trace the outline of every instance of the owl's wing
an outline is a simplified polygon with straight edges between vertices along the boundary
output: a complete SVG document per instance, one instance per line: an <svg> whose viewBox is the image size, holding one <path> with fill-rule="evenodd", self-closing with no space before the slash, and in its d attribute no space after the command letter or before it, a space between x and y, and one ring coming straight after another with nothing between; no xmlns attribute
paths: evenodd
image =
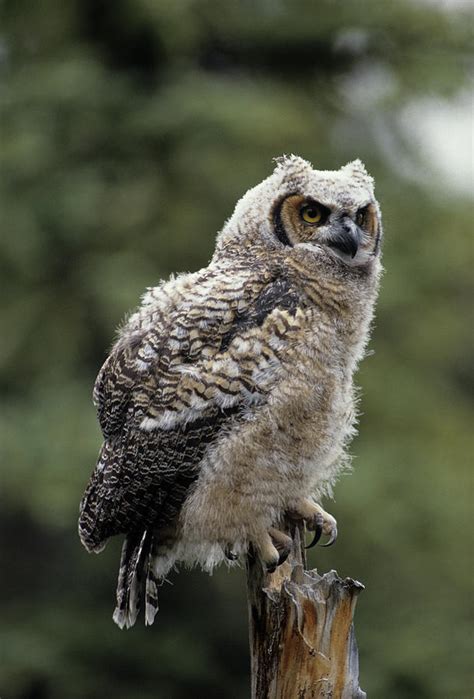
<svg viewBox="0 0 474 699"><path fill-rule="evenodd" d="M203 337L185 338L181 329L179 343L172 331L156 340L156 330L138 330L125 342L120 340L98 375L94 395L105 440L95 469L81 503L80 536L88 550L100 550L108 537L115 534L165 526L176 518L190 486L197 477L199 464L208 446L216 439L224 425L255 404L263 403L274 382L279 365L278 346L297 312L299 297L287 280L277 279L264 286L253 301L241 310L236 309L231 319L223 310L222 322L216 324L214 308L212 325L204 323ZM196 357L195 346L202 347Z"/></svg>
<svg viewBox="0 0 474 699"><path fill-rule="evenodd" d="M134 389L139 383L139 378L136 366L140 349L146 337L146 333L138 329L125 343L119 341L112 351L99 372L94 385L93 400L96 407L100 425L105 439L110 439L119 433L124 424Z"/></svg>
<svg viewBox="0 0 474 699"><path fill-rule="evenodd" d="M289 315L294 315L302 303L301 297L292 286L289 280L284 277L279 277L268 284L264 286L252 305L245 309L245 311L236 315L235 321L230 329L223 335L221 343L221 351L225 351L229 346L234 338L245 331L254 328L261 328L266 319L276 310L283 311L287 311Z"/></svg>

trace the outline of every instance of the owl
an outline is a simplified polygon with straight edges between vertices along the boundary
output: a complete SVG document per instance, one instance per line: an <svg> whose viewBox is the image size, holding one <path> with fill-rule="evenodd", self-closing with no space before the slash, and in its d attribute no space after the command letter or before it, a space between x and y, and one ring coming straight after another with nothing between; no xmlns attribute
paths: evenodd
<svg viewBox="0 0 474 699"><path fill-rule="evenodd" d="M298 156L280 157L272 174L242 197L217 238L215 251L209 265L198 272L179 275L147 291L137 311L128 319L98 375L93 392L104 442L80 506L79 535L87 551L100 552L112 535L124 534L114 619L121 628L133 626L144 600L145 624L152 624L158 608L157 590L175 564L198 565L209 571L222 562L238 562L252 549L270 573L286 559L293 543L281 525L286 516L305 521L316 541L324 533L332 544L337 535L336 520L319 505L322 496L330 496L337 476L348 466L347 445L355 433L356 403L352 377L365 350L379 284L382 225L372 179L359 159L335 171L320 171Z"/></svg>

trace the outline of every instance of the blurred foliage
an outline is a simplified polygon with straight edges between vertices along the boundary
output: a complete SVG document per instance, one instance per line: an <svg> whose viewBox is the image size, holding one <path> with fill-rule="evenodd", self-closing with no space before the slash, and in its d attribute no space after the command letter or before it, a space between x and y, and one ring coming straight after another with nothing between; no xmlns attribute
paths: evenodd
<svg viewBox="0 0 474 699"><path fill-rule="evenodd" d="M446 13L429 4L402 1L263 0L226 3L209 0L115 0L41 1L3 0L0 45L2 104L0 189L3 233L0 243L2 301L0 453L2 469L0 639L0 694L6 699L163 698L248 696L247 634L243 573L221 571L210 578L198 572L184 572L161 590L161 611L153 628L120 632L111 621L119 548L115 540L99 558L87 557L76 536L77 507L101 441L89 392L119 322L145 289L173 271L194 270L208 263L215 235L241 193L271 172L271 158L285 152L299 153L321 168L333 168L360 156L374 175L386 222L385 275L372 344L375 354L362 367L361 435L354 444L355 473L339 483L332 509L342 529L336 548L313 552L312 564L361 579L367 585L356 614L363 686L373 698L468 698L474 692L469 670L472 623L468 616L473 571L468 536L472 492L467 456L472 434L472 382L469 336L472 208L469 202L438 184L396 120L404 106L423 97L453 98L467 81L472 24L465 12ZM411 163L416 177L406 178L397 167L397 160Z"/></svg>

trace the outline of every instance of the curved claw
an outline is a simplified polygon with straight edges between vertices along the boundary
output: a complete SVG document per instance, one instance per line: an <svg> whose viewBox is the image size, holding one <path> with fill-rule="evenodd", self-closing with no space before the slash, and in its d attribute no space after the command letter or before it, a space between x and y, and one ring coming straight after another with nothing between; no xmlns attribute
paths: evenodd
<svg viewBox="0 0 474 699"><path fill-rule="evenodd" d="M234 561L238 559L238 555L229 547L231 546L227 546L224 551L224 553L227 559L231 561Z"/></svg>
<svg viewBox="0 0 474 699"><path fill-rule="evenodd" d="M279 566L284 563L287 559L289 555L290 551L289 549L284 549L280 554L280 555L277 566L278 565Z"/></svg>
<svg viewBox="0 0 474 699"><path fill-rule="evenodd" d="M338 534L337 528L334 528L332 532L331 533L329 541L325 543L320 545L322 547L327 547L332 546L335 542L337 538Z"/></svg>
<svg viewBox="0 0 474 699"><path fill-rule="evenodd" d="M270 562L266 564L265 568L267 573L269 574L273 574L276 570L276 569L279 564L278 560L274 562Z"/></svg>
<svg viewBox="0 0 474 699"><path fill-rule="evenodd" d="M305 546L305 549L309 549L315 546L321 538L323 529L322 530L322 525L318 524L315 527L314 534L313 538L309 545Z"/></svg>

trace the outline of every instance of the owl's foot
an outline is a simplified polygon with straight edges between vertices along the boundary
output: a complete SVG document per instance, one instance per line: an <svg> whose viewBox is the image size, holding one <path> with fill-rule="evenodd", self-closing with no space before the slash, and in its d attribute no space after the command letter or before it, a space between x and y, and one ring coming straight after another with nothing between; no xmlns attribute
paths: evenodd
<svg viewBox="0 0 474 699"><path fill-rule="evenodd" d="M224 554L226 558L230 561L234 561L238 560L239 556L238 553L235 552L230 545L227 545L224 549Z"/></svg>
<svg viewBox="0 0 474 699"><path fill-rule="evenodd" d="M293 546L293 542L291 538L279 530L272 527L263 535L260 540L254 542L256 547L268 573L273 573L279 565L280 565L288 558Z"/></svg>
<svg viewBox="0 0 474 699"><path fill-rule="evenodd" d="M314 531L314 536L311 542L306 548L310 548L316 545L323 534L329 536L329 540L320 546L327 547L335 543L338 534L337 527L337 523L334 517L328 513L320 506L307 499L302 499L287 513L292 519L304 519L308 531Z"/></svg>

